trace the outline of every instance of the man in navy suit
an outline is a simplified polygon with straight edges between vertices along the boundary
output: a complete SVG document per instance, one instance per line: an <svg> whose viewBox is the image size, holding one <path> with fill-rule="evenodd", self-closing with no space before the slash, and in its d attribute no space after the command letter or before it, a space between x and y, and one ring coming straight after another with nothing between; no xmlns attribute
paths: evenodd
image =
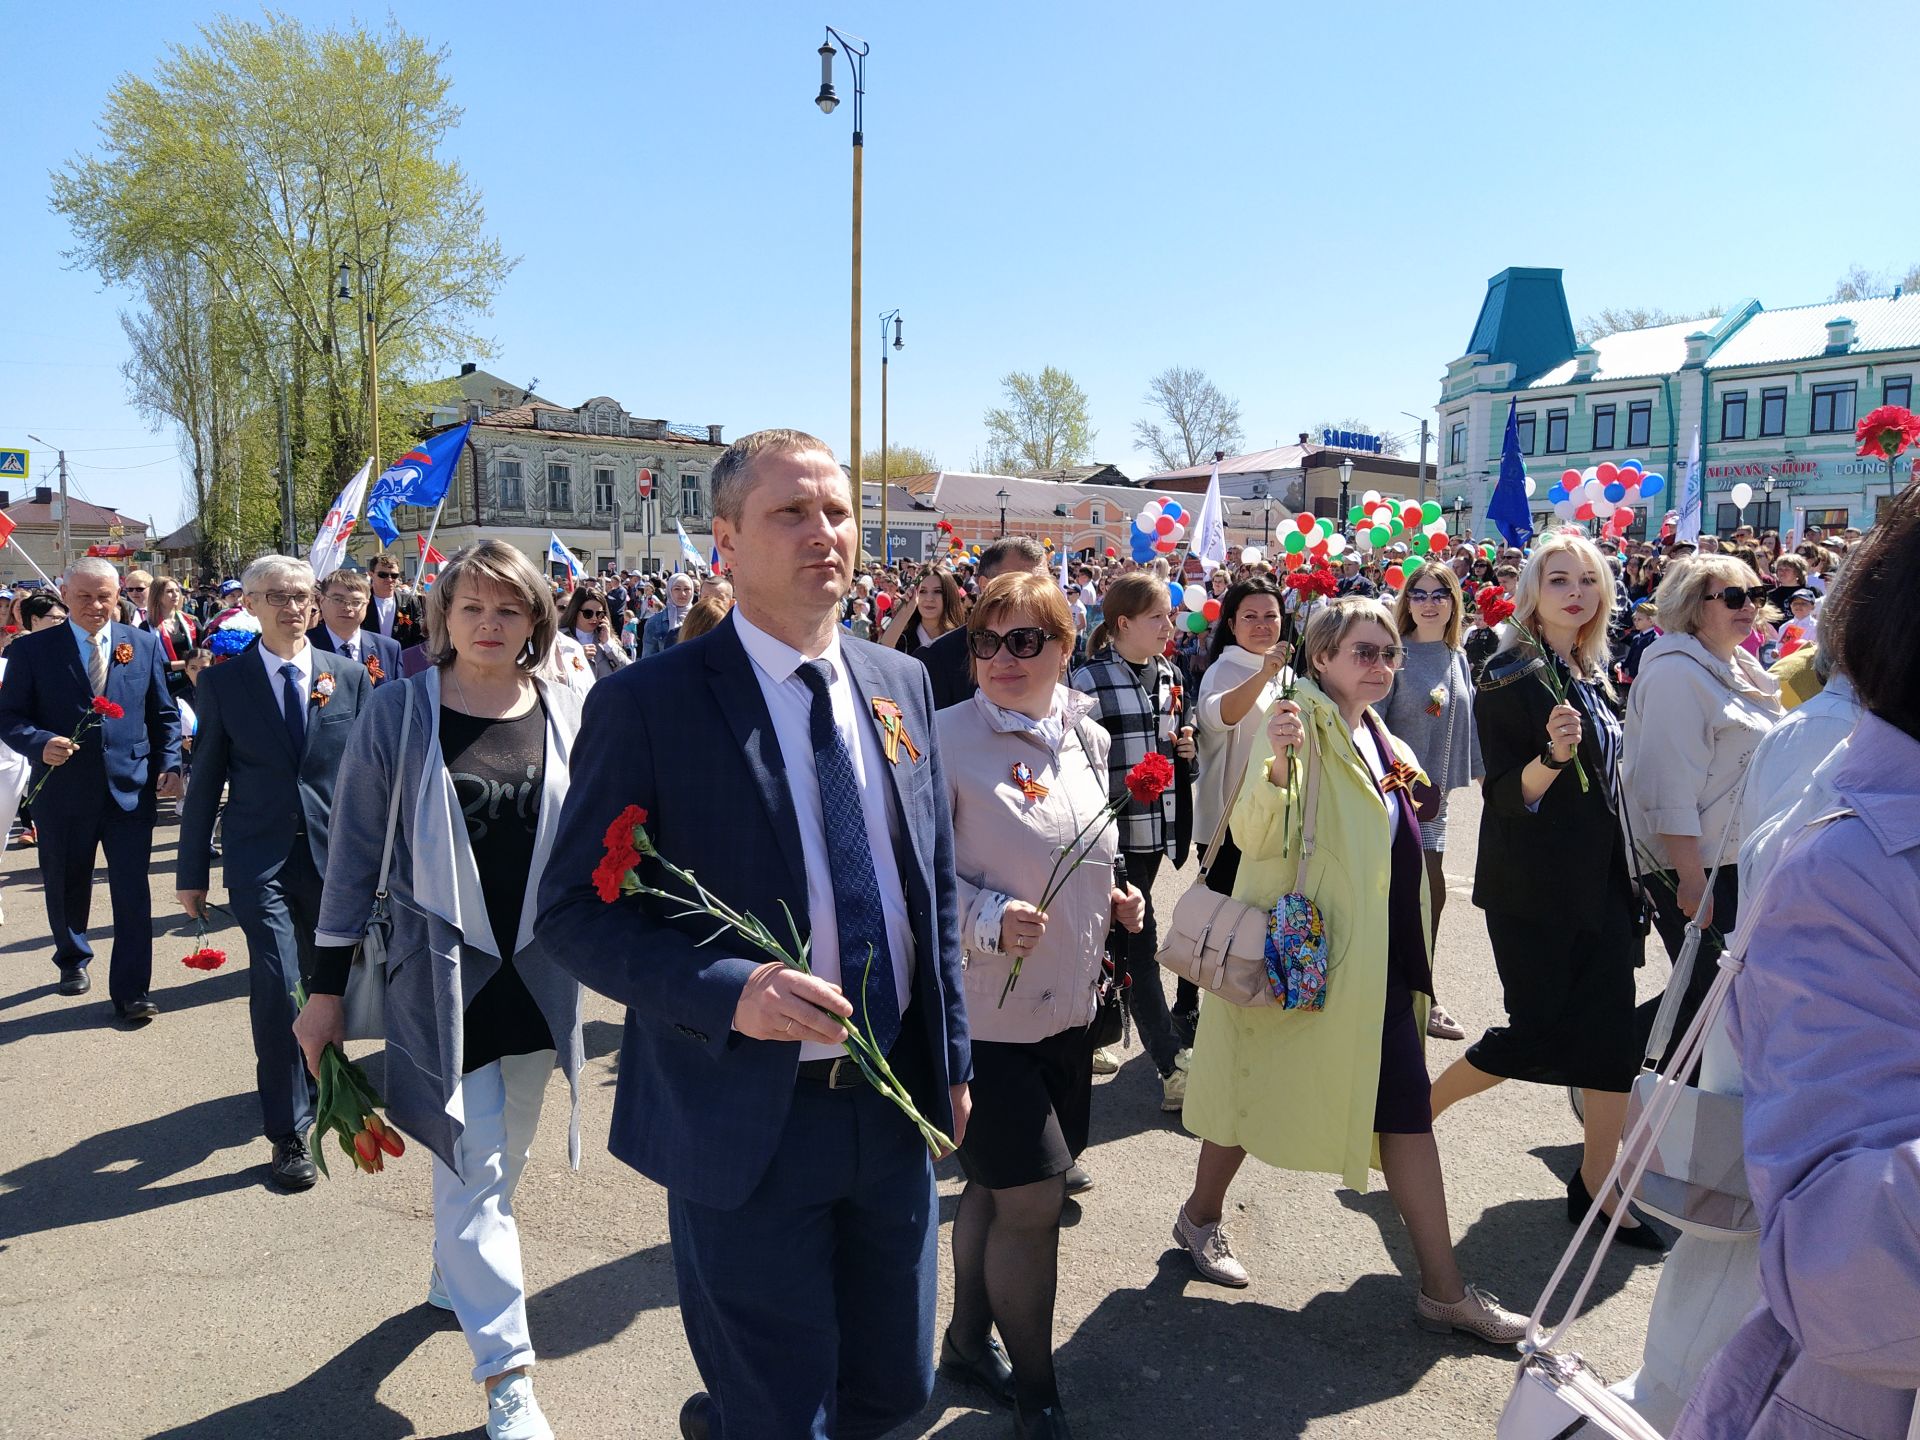
<svg viewBox="0 0 1920 1440"><path fill-rule="evenodd" d="M712 469L716 541L737 582L738 606L717 629L598 682L588 699L559 836L542 890L541 932L557 962L627 1008L610 1149L666 1189L683 1322L707 1391L686 1402L681 1433L695 1437L878 1437L918 1413L932 1390L937 1215L930 1157L915 1128L842 1057L840 1017L859 1012L926 1117L958 1142L967 1124L971 1062L957 929L951 822L926 672L915 660L850 637L835 624L858 554L858 517L843 473L822 441L786 430L752 434L732 444ZM603 904L590 881L609 826L627 804L642 806L657 849L697 874L716 896L784 933L787 911L811 943L812 976L786 968L730 935L706 945L715 924L634 897Z"/></svg>
<svg viewBox="0 0 1920 1440"><path fill-rule="evenodd" d="M362 627L369 608L370 592L366 578L358 572L336 568L319 585L319 606L321 622L308 631L306 638L318 650L343 656L364 666L374 687L402 675L401 646L396 640Z"/></svg>
<svg viewBox="0 0 1920 1440"><path fill-rule="evenodd" d="M115 1013L125 1021L146 1022L159 1013L151 998L152 922L148 874L158 797L180 794L180 720L166 682L165 653L153 635L111 620L119 602L119 574L104 560L82 559L69 569L61 588L69 623L17 637L8 649L5 683L0 686L0 740L33 761L35 784L46 781L33 803L44 892L62 995L80 995L90 990L88 929L95 851L105 851L115 931L108 986ZM119 706L123 714L90 726L78 744L71 739L98 697Z"/></svg>
<svg viewBox="0 0 1920 1440"><path fill-rule="evenodd" d="M309 643L304 624L314 593L313 571L306 561L272 554L251 563L242 578L244 605L262 626L256 645L205 671L196 687L197 730L193 774L180 831L176 895L189 917L204 918L209 884L209 849L223 783L229 788L223 833L224 877L231 906L248 941L251 1026L264 1133L273 1146L272 1177L285 1190L307 1190L317 1178L306 1138L314 1119L314 1089L291 1029L298 1013L291 994L311 969L335 781L347 738L372 686L362 665Z"/></svg>

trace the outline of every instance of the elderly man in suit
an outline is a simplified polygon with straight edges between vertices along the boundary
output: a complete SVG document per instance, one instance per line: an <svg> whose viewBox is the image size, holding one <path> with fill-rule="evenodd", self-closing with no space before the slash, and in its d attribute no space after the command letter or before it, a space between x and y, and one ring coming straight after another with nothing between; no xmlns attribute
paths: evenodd
<svg viewBox="0 0 1920 1440"><path fill-rule="evenodd" d="M402 572L398 560L381 552L375 555L369 569L372 596L362 626L367 631L394 640L402 650L424 642L427 637L423 611L417 598L403 596L397 593Z"/></svg>
<svg viewBox="0 0 1920 1440"><path fill-rule="evenodd" d="M669 580L667 588L667 603L660 611L647 619L642 627L641 657L645 658L662 652L675 644L680 627L695 598L695 586L692 578L677 571Z"/></svg>
<svg viewBox="0 0 1920 1440"><path fill-rule="evenodd" d="M306 638L316 649L344 657L364 666L374 687L402 675L402 645L377 631L362 628L371 606L368 580L358 572L336 568L319 586L320 623L308 630Z"/></svg>
<svg viewBox="0 0 1920 1440"><path fill-rule="evenodd" d="M264 1133L272 1145L271 1178L285 1190L309 1189L318 1177L305 1138L314 1120L314 1090L291 1029L298 1013L291 993L311 972L335 781L347 738L372 686L364 666L309 643L305 622L315 589L312 569L306 561L272 554L253 561L242 575L244 605L261 624L261 639L248 650L204 672L195 690L198 721L192 778L180 833L176 896L189 917L206 915L210 843L224 783L229 789L223 833L224 877L231 907L248 941L251 1026Z"/></svg>
<svg viewBox="0 0 1920 1440"><path fill-rule="evenodd" d="M706 1387L681 1412L682 1435L697 1437L878 1437L916 1414L931 1393L937 1221L930 1156L914 1127L843 1058L841 1017L858 1013L927 1118L958 1141L968 1120L971 1061L957 931L952 829L926 671L913 660L848 636L835 624L857 560L858 517L845 476L822 441L780 429L736 440L712 469L716 542L737 579L738 607L714 630L595 685L574 754L574 780L542 894L541 932L557 962L627 1008L611 1150L666 1188L683 1323ZM784 931L788 911L811 944L811 976L709 937L713 925L648 900L600 901L591 880L610 824L627 804L644 807L657 849L697 874L718 898Z"/></svg>
<svg viewBox="0 0 1920 1440"><path fill-rule="evenodd" d="M8 648L6 682L0 686L0 739L34 763L35 783L45 783L33 802L42 877L62 995L81 995L91 989L88 968L94 953L87 937L96 849L105 851L115 931L108 986L115 1014L128 1022L144 1023L159 1013L151 998L152 920L148 879L157 795L171 798L181 792L179 715L167 687L164 652L153 635L111 620L120 602L118 573L104 560L82 559L70 568L61 587L68 623L17 637ZM116 706L120 713L90 725L77 743L71 738L98 701Z"/></svg>

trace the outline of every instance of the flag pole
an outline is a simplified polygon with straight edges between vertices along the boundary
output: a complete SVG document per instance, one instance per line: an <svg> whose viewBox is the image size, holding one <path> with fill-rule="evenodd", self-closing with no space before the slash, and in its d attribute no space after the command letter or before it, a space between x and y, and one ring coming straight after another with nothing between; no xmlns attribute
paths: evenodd
<svg viewBox="0 0 1920 1440"><path fill-rule="evenodd" d="M419 551L419 566L416 578L426 570L426 557L432 550L434 537L443 512L446 498L443 494L426 533L425 540Z"/></svg>
<svg viewBox="0 0 1920 1440"><path fill-rule="evenodd" d="M23 547L18 550L18 553L40 577L44 581L51 587L58 589L58 584L35 562L30 554Z"/></svg>

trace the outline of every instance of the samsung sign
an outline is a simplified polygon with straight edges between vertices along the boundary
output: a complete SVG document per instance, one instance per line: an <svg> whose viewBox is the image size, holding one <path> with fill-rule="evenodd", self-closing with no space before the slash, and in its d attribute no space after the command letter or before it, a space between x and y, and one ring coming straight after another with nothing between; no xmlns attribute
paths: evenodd
<svg viewBox="0 0 1920 1440"><path fill-rule="evenodd" d="M1383 442L1380 437L1364 433L1343 430L1323 429L1323 446L1365 451L1378 454L1383 452Z"/></svg>

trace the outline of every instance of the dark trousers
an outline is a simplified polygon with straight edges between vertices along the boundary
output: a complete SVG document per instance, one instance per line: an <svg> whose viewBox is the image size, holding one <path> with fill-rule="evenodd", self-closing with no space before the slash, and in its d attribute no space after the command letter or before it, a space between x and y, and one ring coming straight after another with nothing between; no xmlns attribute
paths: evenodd
<svg viewBox="0 0 1920 1440"><path fill-rule="evenodd" d="M287 860L270 879L230 889L229 904L247 940L249 956L249 1008L264 1135L279 1141L303 1132L313 1123L316 1092L291 1029L298 1012L291 993L310 976L322 885L306 836L297 837Z"/></svg>
<svg viewBox="0 0 1920 1440"><path fill-rule="evenodd" d="M1126 857L1128 882L1142 892L1147 901L1143 929L1134 935L1115 925L1108 937L1109 954L1114 956L1116 972L1128 978L1127 1003L1144 1048L1163 1077L1174 1070L1176 1053L1182 1046L1169 1010L1162 979L1163 972L1157 961L1157 923L1153 903L1153 887L1164 855L1129 853Z"/></svg>
<svg viewBox="0 0 1920 1440"><path fill-rule="evenodd" d="M864 1085L834 1092L815 1082L799 1081L780 1146L756 1191L738 1210L718 1210L669 1194L670 1233L684 1328L709 1397L709 1433L716 1440L799 1439L874 1440L918 1414L932 1393L937 1277L938 1208L928 1153L917 1132L891 1103Z"/></svg>
<svg viewBox="0 0 1920 1440"><path fill-rule="evenodd" d="M1663 1071L1699 1010L1718 973L1718 961L1738 921L1738 876L1735 864L1721 866L1713 888L1713 906L1707 928L1703 929L1688 986L1670 1040L1660 1060ZM1655 903L1654 925L1671 959L1677 958L1684 941L1687 918L1678 905L1673 872L1665 872L1663 877L1650 875L1646 883ZM1636 1012L1636 1036L1644 1056L1646 1043L1651 1036L1659 1000L1641 1003Z"/></svg>
<svg viewBox="0 0 1920 1440"><path fill-rule="evenodd" d="M90 915L96 852L105 850L114 933L108 992L117 1010L148 995L152 969L152 921L149 876L155 816L154 792L149 789L133 812L124 811L105 794L104 778L98 792L76 799L76 786L42 792L37 808L38 856L56 964L63 970L88 966L94 953L86 935Z"/></svg>

